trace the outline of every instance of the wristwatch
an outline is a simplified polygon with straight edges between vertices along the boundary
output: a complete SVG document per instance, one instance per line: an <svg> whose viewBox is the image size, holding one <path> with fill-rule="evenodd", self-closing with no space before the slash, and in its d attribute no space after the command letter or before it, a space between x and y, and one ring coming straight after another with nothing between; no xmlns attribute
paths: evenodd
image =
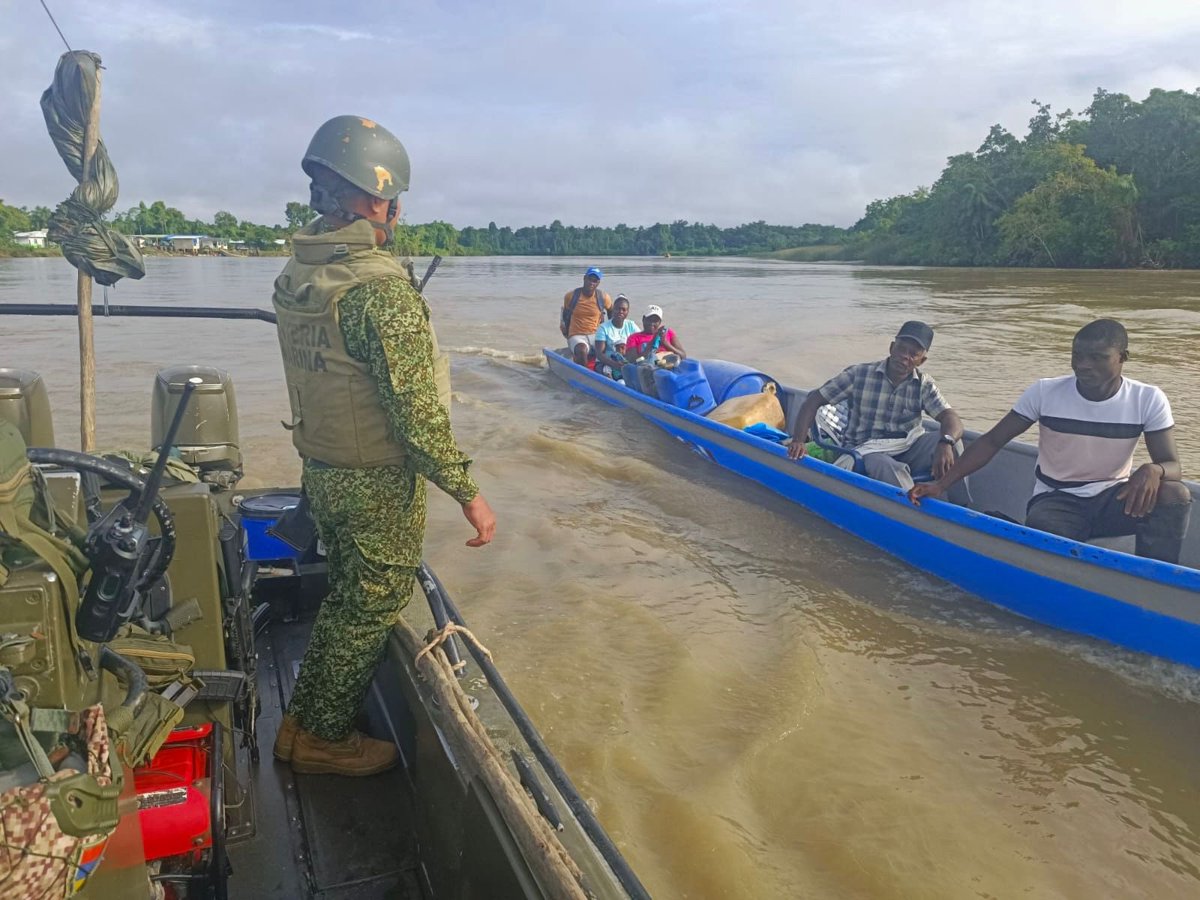
<svg viewBox="0 0 1200 900"><path fill-rule="evenodd" d="M957 443L957 439L950 435L941 435L939 439L940 443L947 444L953 446Z"/></svg>

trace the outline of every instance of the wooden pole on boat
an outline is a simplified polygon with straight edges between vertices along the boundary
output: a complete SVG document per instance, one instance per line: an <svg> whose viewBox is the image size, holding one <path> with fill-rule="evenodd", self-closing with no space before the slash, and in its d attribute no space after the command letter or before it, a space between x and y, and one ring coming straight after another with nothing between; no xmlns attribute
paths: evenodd
<svg viewBox="0 0 1200 900"><path fill-rule="evenodd" d="M80 357L80 384L81 450L88 453L96 449L95 433L96 424L95 409L95 358L92 307L92 278L81 270L77 274L77 305ZM101 67L96 66L96 93L85 125L82 164L81 188L94 179L93 160L98 141L101 93Z"/></svg>

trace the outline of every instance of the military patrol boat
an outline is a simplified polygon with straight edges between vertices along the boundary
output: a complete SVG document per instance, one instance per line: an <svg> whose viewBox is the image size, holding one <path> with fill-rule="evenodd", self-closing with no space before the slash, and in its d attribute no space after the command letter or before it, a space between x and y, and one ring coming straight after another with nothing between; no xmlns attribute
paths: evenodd
<svg viewBox="0 0 1200 900"><path fill-rule="evenodd" d="M134 461L55 449L46 387L37 373L0 368L0 897L175 898L644 898L647 894L517 703L484 649L463 633L463 619L434 572L423 566L418 576L428 604L410 604L414 624L397 625L375 678L362 728L399 746L401 767L373 778L299 776L258 749L274 739L324 587L325 560L292 490L238 491L242 469L233 381L212 366L176 366L159 372L152 389L152 453Z"/></svg>
<svg viewBox="0 0 1200 900"><path fill-rule="evenodd" d="M439 898L647 898L647 893L559 766L432 570L417 570L429 610L409 605L423 637L405 620L393 628L359 728L398 747L401 766L371 779L299 775L259 753L275 739L327 581L324 554L297 490L239 491L242 464L233 380L220 368L174 366L157 373L151 403L153 452L105 457L55 448L48 394L38 373L0 369L0 900L78 896L101 900ZM117 178L99 135L99 56L68 49L40 103L51 138L78 187L50 218L50 235L78 271L77 306L9 305L0 314L79 316L83 434L86 447L94 434L91 286L146 274L138 247L103 223L117 199ZM273 311L109 306L105 313L276 320Z"/></svg>

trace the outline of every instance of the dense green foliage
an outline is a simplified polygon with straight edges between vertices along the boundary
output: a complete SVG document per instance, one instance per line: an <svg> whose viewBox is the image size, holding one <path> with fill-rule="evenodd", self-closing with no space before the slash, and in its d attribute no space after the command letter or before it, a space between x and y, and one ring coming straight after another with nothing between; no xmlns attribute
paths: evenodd
<svg viewBox="0 0 1200 900"><path fill-rule="evenodd" d="M30 213L25 209L8 205L0 199L0 245L11 245L14 233L32 230Z"/></svg>
<svg viewBox="0 0 1200 900"><path fill-rule="evenodd" d="M933 186L870 204L841 252L844 257L894 264L1052 266L1061 267L1200 266L1200 92L1155 90L1141 103L1100 89L1083 114L1052 114L1048 105L1038 103L1024 140L995 125L977 151L953 156Z"/></svg>
<svg viewBox="0 0 1200 900"><path fill-rule="evenodd" d="M493 221L485 228L466 227L459 231L445 222L400 227L397 234L397 245L407 255L428 255L435 252L474 255L633 256L660 255L743 255L800 246L835 243L845 234L844 229L823 225L783 226L769 225L761 221L723 229L716 226L678 220L669 225L660 223L647 227L620 224L610 228L594 226L567 226L557 219L549 225L523 228L499 227Z"/></svg>
<svg viewBox="0 0 1200 900"><path fill-rule="evenodd" d="M0 255L11 255L30 256L49 255L57 252L56 248L49 250L18 246L13 238L16 233L38 230L46 227L51 213L50 209L40 206L31 210L6 204L0 199Z"/></svg>
<svg viewBox="0 0 1200 900"><path fill-rule="evenodd" d="M619 225L612 228L565 226L557 220L548 226L513 228L490 223L486 228L467 227L460 230L448 223L400 224L396 235L396 252L406 256L453 255L739 255L797 247L836 243L845 238L845 229L822 225L774 226L761 221L726 229L683 221L646 227ZM244 241L251 247L266 248L312 221L317 214L306 204L288 201L283 214L287 225L260 225L240 219L228 211L218 211L211 222L188 218L183 212L158 200L148 205L143 202L113 217L114 228L127 234L157 235L194 234ZM51 211L43 206L30 211L0 204L0 246L13 232L45 227Z"/></svg>
<svg viewBox="0 0 1200 900"><path fill-rule="evenodd" d="M158 200L148 206L143 202L113 217L113 225L115 229L127 234L158 235L181 235L185 234L202 235L244 241L251 247L262 248L272 246L275 239L286 238L290 230L280 225L266 226L239 219L229 211L218 211L211 222L187 218L183 212ZM287 212L292 212L293 203L288 203Z"/></svg>
<svg viewBox="0 0 1200 900"><path fill-rule="evenodd" d="M307 205L295 201L291 201L286 204L285 215L289 232L293 232L312 222L317 215L316 211Z"/></svg>

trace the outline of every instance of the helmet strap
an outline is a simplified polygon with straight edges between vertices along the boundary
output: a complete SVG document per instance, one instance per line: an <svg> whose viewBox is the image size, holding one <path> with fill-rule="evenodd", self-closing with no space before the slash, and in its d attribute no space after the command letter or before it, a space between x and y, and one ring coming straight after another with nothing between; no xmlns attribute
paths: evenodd
<svg viewBox="0 0 1200 900"><path fill-rule="evenodd" d="M310 185L310 207L321 215L335 215L351 222L365 219L375 229L383 232L385 236L383 246L389 246L394 240L394 230L390 224L370 219L358 213L345 209L340 203L335 193L313 181ZM398 206L398 198L393 198L389 203L386 217L388 221L394 219Z"/></svg>
<svg viewBox="0 0 1200 900"><path fill-rule="evenodd" d="M386 247L390 246L394 240L395 235L392 226L385 222L381 222L374 220L366 219L376 230L382 231L385 235L385 239L381 246ZM360 215L358 218L365 218Z"/></svg>
<svg viewBox="0 0 1200 900"><path fill-rule="evenodd" d="M385 235L385 239L382 246L387 247L393 243L395 236L394 228L389 223L395 219L399 204L398 197L390 200L388 204L386 215L386 221L382 222L368 219L369 223L376 229L382 231Z"/></svg>

